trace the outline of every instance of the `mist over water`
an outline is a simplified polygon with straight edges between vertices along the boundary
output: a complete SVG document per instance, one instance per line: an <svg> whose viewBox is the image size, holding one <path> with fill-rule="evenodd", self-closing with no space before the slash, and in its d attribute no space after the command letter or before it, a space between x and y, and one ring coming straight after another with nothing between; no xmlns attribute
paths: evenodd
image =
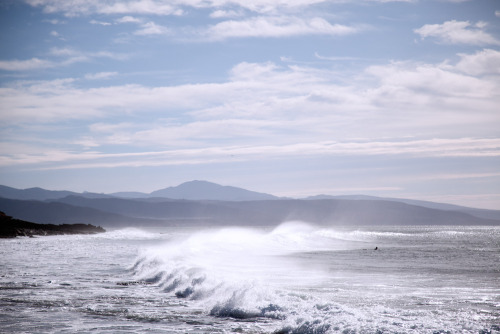
<svg viewBox="0 0 500 334"><path fill-rule="evenodd" d="M459 287L453 285L465 277L448 277L450 285L442 285L435 276L450 266L459 273L474 265L470 259L465 259L464 268L445 260L456 257L452 254L438 254L447 248L439 250L425 247L424 243L473 237L469 231L425 231L418 230L390 231L336 230L318 227L298 222L290 222L269 231L245 228L226 228L195 233L143 251L133 267L137 279L154 283L163 291L188 300L191 306L213 316L267 323L266 319L280 320L279 327L272 321L269 330L287 333L322 333L339 331L371 333L380 330L394 332L409 330L426 332L455 329L466 331L482 330L489 325L476 323L477 315L470 314L464 305L479 292L472 276ZM498 300L481 311L493 317ZM448 310L439 307L440 316L436 316L435 306L457 303ZM403 250L398 246L399 241L417 240L416 245L406 244ZM487 300L494 291L483 290L482 300ZM486 258L482 274L487 274L489 265ZM419 247L426 248L420 263L417 254L423 251ZM455 295L457 291L465 294L461 297ZM377 244L381 247L379 251L374 250Z"/></svg>
<svg viewBox="0 0 500 334"><path fill-rule="evenodd" d="M28 239L0 240L3 272L0 278L0 305L5 312L0 317L0 326L9 332L70 333L80 332L117 333L312 333L500 333L499 321L500 295L499 277L500 229L495 227L362 227L329 228L298 222L288 222L274 228L247 228L235 227L198 229L168 228L159 232L134 229L117 230L94 236L71 236Z"/></svg>
<svg viewBox="0 0 500 334"><path fill-rule="evenodd" d="M163 291L174 294L179 298L186 298L213 316L241 319L264 318L287 319L287 308L301 300L302 296L294 295L282 289L293 287L302 288L313 287L326 281L327 273L318 265L311 265L289 256L297 252L306 252L349 247L345 242L325 237L310 226L300 223L288 223L270 231L240 228L230 228L201 232L144 250L139 257L133 268L138 280L157 283Z"/></svg>
<svg viewBox="0 0 500 334"><path fill-rule="evenodd" d="M215 282L228 284L259 283L282 285L289 284L299 279L304 283L322 276L320 268L312 268L303 264L288 255L300 252L325 251L335 249L348 249L352 247L359 247L359 243L336 239L322 235L321 231L303 223L294 222L282 225L270 231L246 228L226 228L203 231L171 240L167 243L143 250L135 266L139 275L144 274L148 275L147 271L152 270L157 274L162 275L172 269L185 270L190 274L197 273Z"/></svg>

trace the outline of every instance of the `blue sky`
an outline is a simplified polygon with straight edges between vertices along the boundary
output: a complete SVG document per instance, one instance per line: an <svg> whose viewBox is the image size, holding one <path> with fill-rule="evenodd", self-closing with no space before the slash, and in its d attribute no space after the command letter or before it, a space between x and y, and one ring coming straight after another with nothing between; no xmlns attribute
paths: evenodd
<svg viewBox="0 0 500 334"><path fill-rule="evenodd" d="M137 191L148 192L196 179L284 196L299 197L320 194L361 194L429 200L500 210L500 3L495 0L455 1L243 0L106 0L10 0L0 2L0 184L21 188L36 187L96 192Z"/></svg>

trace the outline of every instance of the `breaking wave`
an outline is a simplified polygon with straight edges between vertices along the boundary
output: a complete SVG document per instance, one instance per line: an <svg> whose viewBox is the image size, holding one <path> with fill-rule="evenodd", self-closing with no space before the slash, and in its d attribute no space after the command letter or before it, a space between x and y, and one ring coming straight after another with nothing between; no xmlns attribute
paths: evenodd
<svg viewBox="0 0 500 334"><path fill-rule="evenodd" d="M209 316L238 319L270 319L284 322L278 333L324 333L329 327L322 318L321 313L328 313L336 305L318 306L304 289L319 287L326 278L323 267L296 262L292 255L298 252L313 252L361 248L364 244L340 239L328 234L325 230L300 222L289 222L281 225L270 231L247 228L227 228L204 231L143 250L131 269L134 273L136 281L157 285L163 291L180 299L185 299L204 309ZM312 305L315 311L305 318L302 310Z"/></svg>
<svg viewBox="0 0 500 334"><path fill-rule="evenodd" d="M476 328L473 317L468 310L453 310L442 320L430 311L393 308L387 304L382 305L373 298L386 289L403 296L407 288L404 284L399 291L390 284L400 282L383 273L349 278L351 286L343 283L345 272L331 272L336 262L347 257L367 262L353 264L362 270L374 265L375 253L367 251L379 240L396 240L400 242L406 238L427 238L432 234L439 238L454 235L450 232L438 233L419 230L415 235L409 228L405 232L393 231L334 230L299 222L288 222L270 230L251 228L230 228L210 229L191 234L179 235L142 250L131 268L135 280L129 283L154 285L168 296L185 302L190 310L202 310L203 314L218 319L232 319L236 321L255 322L266 327L262 332L278 334L367 333L381 333L412 332L419 333L438 332L443 328L451 328L456 324L457 314L466 320L460 325L464 328ZM379 267L386 268L391 262L378 262ZM424 304L432 301L422 299ZM366 285L371 291L364 290Z"/></svg>

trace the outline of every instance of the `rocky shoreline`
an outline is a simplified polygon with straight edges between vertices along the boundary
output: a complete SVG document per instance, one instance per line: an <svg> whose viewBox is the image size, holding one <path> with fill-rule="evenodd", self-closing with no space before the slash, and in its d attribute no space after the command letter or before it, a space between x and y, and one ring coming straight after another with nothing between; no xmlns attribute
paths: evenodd
<svg viewBox="0 0 500 334"><path fill-rule="evenodd" d="M102 227L88 224L64 224L60 225L48 224L39 224L25 221L13 218L0 211L0 238L13 238L21 236L31 237L38 236L63 235L78 234L93 234L106 232Z"/></svg>

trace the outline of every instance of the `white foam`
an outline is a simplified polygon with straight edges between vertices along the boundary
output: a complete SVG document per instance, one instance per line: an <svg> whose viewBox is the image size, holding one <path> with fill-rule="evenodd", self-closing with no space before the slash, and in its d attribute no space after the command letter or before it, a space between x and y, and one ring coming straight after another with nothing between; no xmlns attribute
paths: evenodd
<svg viewBox="0 0 500 334"><path fill-rule="evenodd" d="M107 232L93 235L97 238L110 239L138 240L142 240L159 239L166 237L159 233L155 233L136 228L123 228L125 229L112 230Z"/></svg>
<svg viewBox="0 0 500 334"><path fill-rule="evenodd" d="M310 252L353 248L352 243L325 235L325 229L300 222L291 222L280 225L271 231L253 228L224 228L199 231L191 235L171 239L163 244L144 249L134 267L137 279L153 282L166 292L197 303L212 315L240 317L253 316L263 316L280 319L283 308L299 309L304 302L304 295L289 294L288 289L295 286L301 289L322 285L328 276L324 268L301 262L289 255L298 252Z"/></svg>

